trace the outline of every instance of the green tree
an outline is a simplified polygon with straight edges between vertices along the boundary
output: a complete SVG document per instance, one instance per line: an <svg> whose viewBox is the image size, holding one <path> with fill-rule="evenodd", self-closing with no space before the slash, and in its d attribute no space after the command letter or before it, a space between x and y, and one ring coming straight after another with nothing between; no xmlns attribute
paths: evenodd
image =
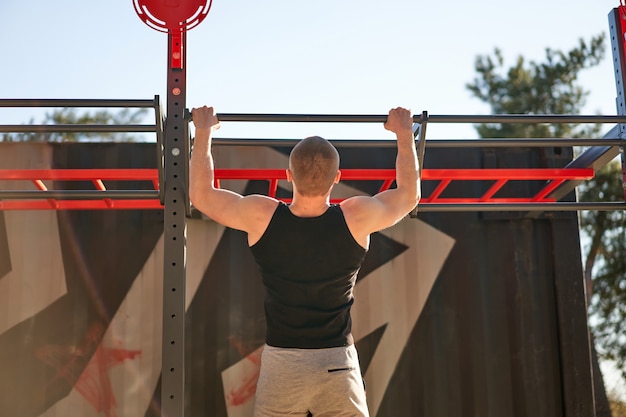
<svg viewBox="0 0 626 417"><path fill-rule="evenodd" d="M599 356L615 362L618 368L622 370L622 376L626 381L626 307L626 236L626 211L590 211L582 212L580 218L581 229L588 239L584 269L586 279L590 287L590 315L592 319L592 327ZM579 192L579 201L624 201L624 191L622 181L621 165L618 160L614 160L596 173L596 175Z"/></svg>
<svg viewBox="0 0 626 417"><path fill-rule="evenodd" d="M545 63L527 62L520 56L512 67L505 69L502 51L496 48L492 56L478 56L475 62L476 77L472 83L465 85L473 95L489 105L493 114L580 114L588 94L577 82L579 72L596 65L605 57L605 34L600 34L586 43L581 39L578 46L566 53L547 49ZM582 211L580 215L581 233L590 242L584 256L586 277L593 278L593 296L590 300L590 316L595 318L590 325L600 358L613 360L624 369L626 364L626 306L626 215L624 211ZM599 137L601 125L551 124L482 124L475 127L481 138L527 137L532 138ZM621 179L621 167L617 161L613 161L597 173L594 179L578 187L580 201L624 201Z"/></svg>
<svg viewBox="0 0 626 417"><path fill-rule="evenodd" d="M133 124L138 124L148 111L145 109L130 109L126 108L121 110L117 113L113 113L106 110L100 110L93 113L86 112L82 114L78 114L75 108L61 108L46 114L41 124L46 125L77 124L108 124L112 125ZM0 142L63 142L92 141L105 141L128 142L137 140L136 136L121 132L18 132L16 133L5 133L0 136ZM28 124L33 125L35 120L31 119Z"/></svg>
<svg viewBox="0 0 626 417"><path fill-rule="evenodd" d="M589 45L580 39L580 45L567 53L546 48L546 63L537 63L530 61L527 66L525 59L520 55L517 59L516 64L505 71L502 51L496 47L493 56L478 56L475 63L475 69L478 74L472 83L466 86L476 97L489 105L493 114L579 114L585 103L585 99L588 94L576 83L579 71L597 65L604 58L604 33L591 39ZM476 127L477 132L481 138L529 137L534 138L580 137L599 132L599 126L588 128L566 124L483 124Z"/></svg>

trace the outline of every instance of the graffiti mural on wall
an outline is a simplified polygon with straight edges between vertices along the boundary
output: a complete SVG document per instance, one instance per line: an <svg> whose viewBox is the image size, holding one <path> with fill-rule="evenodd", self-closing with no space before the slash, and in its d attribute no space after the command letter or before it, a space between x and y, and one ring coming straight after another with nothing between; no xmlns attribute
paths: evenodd
<svg viewBox="0 0 626 417"><path fill-rule="evenodd" d="M554 306L554 264L538 256L553 252L550 221L502 220L486 222L476 214L419 216L372 236L370 251L358 277L353 308L353 327L372 415L422 416L471 415L490 412L507 414L525 397L526 416L561 415L558 320ZM123 211L0 211L0 416L55 417L78 415L88 417L159 416L162 345L163 214L161 210ZM186 416L251 417L264 334L263 287L244 234L198 217L187 221ZM152 145L128 143L123 149L92 144L23 149L23 153L0 153L1 163L27 165L32 158L52 166L89 167L96 161L119 161L119 167L154 167ZM285 149L249 149L215 152L224 167L258 166L265 167L287 166ZM356 151L342 154L343 167L359 167L364 160L383 168L393 164L393 153ZM378 184L340 183L336 197L375 192ZM244 193L266 192L266 182L229 183L228 187ZM289 184L279 184L279 196L289 196ZM564 219L576 234L575 216ZM543 377L530 383L527 378L539 374ZM579 251L575 245L561 250Z"/></svg>

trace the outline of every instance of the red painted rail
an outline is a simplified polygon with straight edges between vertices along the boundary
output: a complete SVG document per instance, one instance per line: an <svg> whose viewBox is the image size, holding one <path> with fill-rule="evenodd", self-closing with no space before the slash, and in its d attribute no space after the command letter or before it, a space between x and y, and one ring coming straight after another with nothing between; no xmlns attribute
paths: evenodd
<svg viewBox="0 0 626 417"><path fill-rule="evenodd" d="M18 190L0 191L0 210L87 209L161 209L158 193L158 169L21 169L19 170L0 170L0 181L13 181L30 182L32 187L22 187ZM544 168L498 168L496 169L423 169L422 174L422 181L436 181L437 185L431 193L423 196L420 205L426 205L430 203L442 204L547 203L556 201L548 196L560 185L569 180L588 180L594 176L594 170L590 168L564 168L560 169ZM221 180L266 180L269 184L267 195L276 197L278 182L286 179L285 169L215 169L215 182L218 187ZM395 169L343 169L341 179L349 180L382 181L379 191L383 191L392 187L395 177ZM458 181L489 181L493 182L481 197L442 197L443 192L453 183ZM533 196L511 197L498 197L497 195L508 182L515 181L537 181L545 181L543 188ZM121 181L144 181L151 185L147 189L155 191L151 194L145 190L136 191L137 195L142 194L141 198L133 198L133 190L121 191L126 194L123 199L106 185ZM82 191L73 190L60 190L55 187L54 181L88 182L92 185L87 188L83 185ZM109 193L118 197L108 198ZM84 198L79 194L85 192ZM290 199L281 198L284 202ZM332 202L340 202L338 198Z"/></svg>

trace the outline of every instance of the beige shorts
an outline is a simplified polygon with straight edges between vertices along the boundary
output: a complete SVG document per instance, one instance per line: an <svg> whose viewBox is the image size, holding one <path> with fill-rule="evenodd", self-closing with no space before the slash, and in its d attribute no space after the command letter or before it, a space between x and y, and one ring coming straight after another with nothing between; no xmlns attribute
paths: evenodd
<svg viewBox="0 0 626 417"><path fill-rule="evenodd" d="M254 417L300 416L327 417L369 417L364 386L360 369L357 351L354 346L320 349L294 349L278 348L266 345L262 354L260 375L257 385Z"/></svg>

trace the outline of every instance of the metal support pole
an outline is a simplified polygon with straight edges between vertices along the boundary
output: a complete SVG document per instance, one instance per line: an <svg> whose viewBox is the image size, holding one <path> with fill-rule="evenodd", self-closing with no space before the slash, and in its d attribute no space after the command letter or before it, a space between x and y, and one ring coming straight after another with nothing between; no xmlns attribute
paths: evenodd
<svg viewBox="0 0 626 417"><path fill-rule="evenodd" d="M188 174L189 160L187 123L184 118L186 95L185 48L186 32L168 34L168 46L167 106L163 152L164 166L164 182L162 191L164 202L164 248L162 373L161 405L163 417L184 417L185 381L185 358L184 353L185 331L185 302L186 214L188 210L187 185L186 181Z"/></svg>
<svg viewBox="0 0 626 417"><path fill-rule="evenodd" d="M626 34L626 22L623 17L626 12L626 6L621 6L612 10L609 14L609 21L613 60L615 73L616 89L617 96L616 100L617 114L621 116L626 115L626 92L624 84L626 81L626 43L624 37ZM618 148L621 156L622 178L622 184L624 191L624 201L626 201L626 157L623 144ZM619 134L622 139L626 139L626 123L619 123Z"/></svg>
<svg viewBox="0 0 626 417"><path fill-rule="evenodd" d="M425 149L426 145L426 129L428 121L428 111L423 111L421 116L421 120L420 125L414 124L413 132L413 136L419 135L417 154L418 164L419 178L421 178L422 169L423 169ZM413 218L417 217L417 214L419 205L414 207L409 214L409 217ZM421 190L419 190L419 191L421 195Z"/></svg>

